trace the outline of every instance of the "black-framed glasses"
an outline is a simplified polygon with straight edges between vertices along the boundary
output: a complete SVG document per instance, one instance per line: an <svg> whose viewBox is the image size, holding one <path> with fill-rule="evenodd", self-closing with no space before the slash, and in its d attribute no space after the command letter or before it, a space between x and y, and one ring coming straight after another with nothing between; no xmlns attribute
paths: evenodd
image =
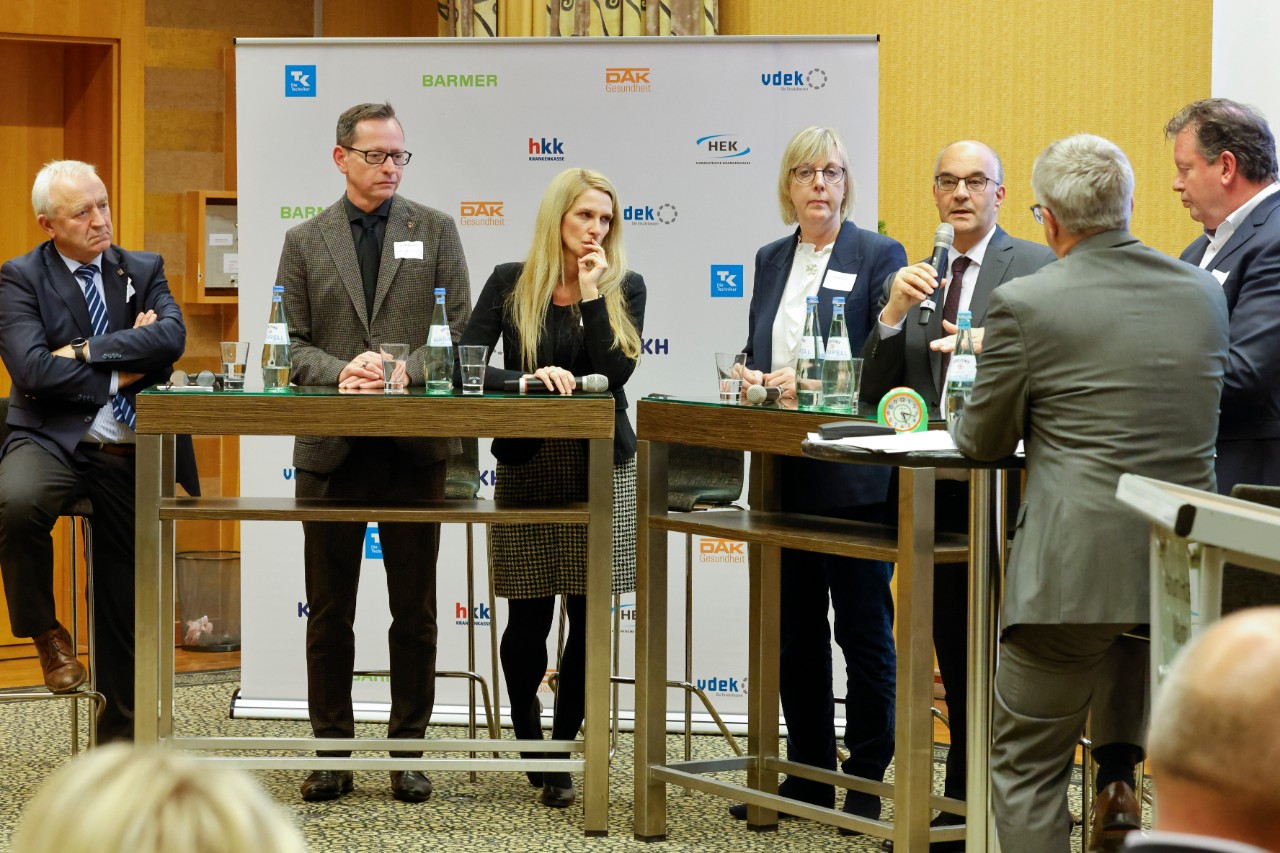
<svg viewBox="0 0 1280 853"><path fill-rule="evenodd" d="M382 165L389 157L395 165L403 167L408 164L412 156L409 151L389 152L378 150L364 150L348 146L340 146L345 149L359 153L369 165Z"/></svg>
<svg viewBox="0 0 1280 853"><path fill-rule="evenodd" d="M846 170L842 167L830 166L817 170L807 166L801 166L791 170L794 178L798 183L806 185L811 184L818 174L822 175L825 183L829 185L840 183L844 178Z"/></svg>
<svg viewBox="0 0 1280 853"><path fill-rule="evenodd" d="M1030 210L1035 220L1038 224L1043 224L1044 221L1043 216L1043 212L1048 209L1042 205L1037 203L1030 206Z"/></svg>
<svg viewBox="0 0 1280 853"><path fill-rule="evenodd" d="M954 192L962 181L970 193L979 193L984 191L989 183L997 184L997 180L981 175L973 175L963 178L948 174L935 175L934 184L940 192Z"/></svg>

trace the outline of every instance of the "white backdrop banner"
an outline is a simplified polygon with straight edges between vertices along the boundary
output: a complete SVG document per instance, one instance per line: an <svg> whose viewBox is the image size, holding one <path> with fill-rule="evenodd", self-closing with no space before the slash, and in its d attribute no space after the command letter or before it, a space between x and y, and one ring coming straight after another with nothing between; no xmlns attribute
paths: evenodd
<svg viewBox="0 0 1280 853"><path fill-rule="evenodd" d="M355 103L389 100L397 110L413 160L405 169L400 193L455 217L468 260L473 302L496 264L526 257L538 204L550 179L567 166L599 169L615 183L622 209L615 212L632 267L649 285L641 363L627 387L631 401L653 392L709 396L713 390L713 352L740 349L746 338L754 254L759 247L789 232L779 218L777 186L782 150L795 131L818 123L841 131L850 149L855 223L875 230L878 105L877 43L875 37L655 39L240 40L236 45L240 252L240 337L252 342L250 371L259 351L285 231L342 197L344 183L331 158L337 116ZM242 523L243 674L237 715L305 716L305 619L301 524ZM727 716L746 713L746 548L740 543L694 538L694 678ZM448 524L443 531L438 580L439 670L467 670L467 625L475 620L478 668L488 675L489 620L504 617L487 595L483 528L475 528L476 605L467 613L465 528ZM388 615L375 526L367 536L357 620L357 669L386 669ZM246 436L241 449L241 490L245 495L292 496L291 439ZM684 540L672 537L670 673L683 673ZM385 718L389 693L384 678L358 678L353 688L361 719ZM467 701L465 681L441 679L436 719L452 719ZM622 599L622 674L632 674L635 596ZM481 442L481 497L491 497L495 463ZM683 709L683 698L672 690L670 710ZM632 696L625 690L620 704L628 717Z"/></svg>

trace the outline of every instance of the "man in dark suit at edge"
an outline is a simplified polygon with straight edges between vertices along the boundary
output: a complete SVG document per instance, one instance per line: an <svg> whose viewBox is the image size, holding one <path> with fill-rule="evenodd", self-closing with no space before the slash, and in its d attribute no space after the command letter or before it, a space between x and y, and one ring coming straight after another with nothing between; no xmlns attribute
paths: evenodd
<svg viewBox="0 0 1280 853"><path fill-rule="evenodd" d="M467 268L456 226L448 215L396 194L411 154L405 150L404 132L390 104L365 103L349 108L338 120L332 158L347 182L345 194L313 219L290 229L286 236L276 282L282 284L291 340L291 380L298 385L334 386L354 391L383 388L382 361L375 349L379 342L407 342L411 350L407 363L409 385L423 385L423 360L436 287L444 287L452 337L456 343L469 316L471 303ZM353 738L354 615L366 524L362 522L304 522L306 591L309 608L307 631L308 709L315 736ZM436 648L436 570L439 524L383 523L379 527L392 619L389 635L391 702L389 738L422 739L433 708ZM457 439L298 436L295 441L296 495L300 498L339 498L387 502L443 498L447 457L461 451ZM300 788L304 801L333 800L353 789L351 771L320 770L310 774ZM391 771L391 789L396 800L418 803L431 797L432 783L421 771ZM395 756L420 756L411 748ZM349 751L320 752L324 755L350 755Z"/></svg>
<svg viewBox="0 0 1280 853"><path fill-rule="evenodd" d="M1172 186L1193 220L1204 226L1205 233L1190 244L1180 257L1214 274L1226 297L1230 322L1230 348L1221 404L1216 466L1218 490L1228 496L1235 484L1280 485L1280 335L1275 327L1280 314L1280 189L1275 140L1265 119L1251 107L1224 99L1207 99L1185 106L1166 126L1166 135L1174 141L1175 179Z"/></svg>
<svg viewBox="0 0 1280 853"><path fill-rule="evenodd" d="M13 381L7 418L10 431L0 462L0 561L13 634L33 638L47 687L57 694L76 690L88 677L63 626L55 620L51 527L80 496L87 495L93 505L96 680L107 702L97 723L101 740L132 740L134 725L134 620L136 393L168 378L185 345L185 329L180 309L170 293L159 254L127 251L115 245L107 189L91 164L66 159L45 164L33 182L32 201L38 223L51 239L0 268L0 354ZM190 494L199 494L193 466L179 465L178 478Z"/></svg>
<svg viewBox="0 0 1280 853"><path fill-rule="evenodd" d="M901 268L883 281L882 309L862 351L864 362L860 396L868 411L874 411L879 399L892 388L907 385L922 394L933 416L937 416L948 355L935 341L954 332L957 311L971 311L975 339L980 341L991 292L1005 282L1036 271L1055 258L1045 245L1009 236L996 222L1006 194L1002 163L994 150L980 141L956 141L943 149L935 163L932 194L941 221L953 225L955 236L946 264L948 286L940 290L937 272L925 261ZM946 696L951 738L946 765L944 797L966 799L967 643L968 567L962 564L935 566L933 628L934 644ZM935 520L937 530L964 533L968 530L968 480L941 470L936 486ZM933 294L939 306L926 325L919 324L921 301ZM964 850L964 841L933 842L933 853ZM933 825L956 825L965 820L944 810L934 820ZM892 841L885 841L884 849L893 850Z"/></svg>

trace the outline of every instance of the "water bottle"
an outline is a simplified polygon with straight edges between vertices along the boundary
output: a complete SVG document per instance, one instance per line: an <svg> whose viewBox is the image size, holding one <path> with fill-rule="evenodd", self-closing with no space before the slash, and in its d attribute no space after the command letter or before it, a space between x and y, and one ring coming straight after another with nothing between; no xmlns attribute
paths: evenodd
<svg viewBox="0 0 1280 853"><path fill-rule="evenodd" d="M943 414L949 431L953 429L954 423L971 395L976 376L976 357L973 346L971 326L971 311L962 311L957 314L957 331L955 348L951 356L944 383Z"/></svg>
<svg viewBox="0 0 1280 853"><path fill-rule="evenodd" d="M845 302L844 297L836 297L832 299L833 315L821 367L822 408L851 411L853 407L853 387L851 346L848 339L844 308Z"/></svg>
<svg viewBox="0 0 1280 853"><path fill-rule="evenodd" d="M283 304L284 285L273 285L271 312L267 326L262 354L263 391L274 392L287 391L289 387L290 361L290 339Z"/></svg>
<svg viewBox="0 0 1280 853"><path fill-rule="evenodd" d="M818 298L814 296L806 297L806 316L800 341L796 367L797 397L800 409L814 409L820 407L822 388L822 365L824 354L824 343L818 325L817 310Z"/></svg>
<svg viewBox="0 0 1280 853"><path fill-rule="evenodd" d="M453 372L452 339L445 308L445 288L434 288L435 302L429 332L429 337L424 356L424 376L426 393L432 395L452 394Z"/></svg>

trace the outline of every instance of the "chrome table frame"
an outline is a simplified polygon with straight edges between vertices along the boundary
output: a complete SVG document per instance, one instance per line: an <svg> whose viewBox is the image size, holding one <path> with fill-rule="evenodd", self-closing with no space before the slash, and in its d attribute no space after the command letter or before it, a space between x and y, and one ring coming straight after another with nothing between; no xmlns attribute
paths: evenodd
<svg viewBox="0 0 1280 853"><path fill-rule="evenodd" d="M406 740L382 738L341 739L181 737L173 732L174 648L171 624L174 605L174 524L179 520L361 521L586 524L588 529L587 632L592 637L608 637L611 587L614 402L610 395L517 398L507 395L426 397L419 388L402 395L338 393L336 389L296 388L284 394L144 392L137 397L136 638L136 742L193 750L281 750L308 754L281 756L201 756L236 767L363 770L380 769L534 771L570 770L583 772L584 829L588 835L607 835L608 797L609 648L607 642L587 644L584 738L579 741L501 741L504 753L525 750L572 752L573 759L494 758L481 755L463 758L323 757L312 754L318 749L405 750ZM317 435L340 436L574 438L588 441L588 500L587 504L516 506L487 501L432 500L388 506L370 506L357 501L237 497L175 498L174 435L184 433L202 435ZM414 751L463 753L493 751L493 740L477 738L413 741Z"/></svg>

